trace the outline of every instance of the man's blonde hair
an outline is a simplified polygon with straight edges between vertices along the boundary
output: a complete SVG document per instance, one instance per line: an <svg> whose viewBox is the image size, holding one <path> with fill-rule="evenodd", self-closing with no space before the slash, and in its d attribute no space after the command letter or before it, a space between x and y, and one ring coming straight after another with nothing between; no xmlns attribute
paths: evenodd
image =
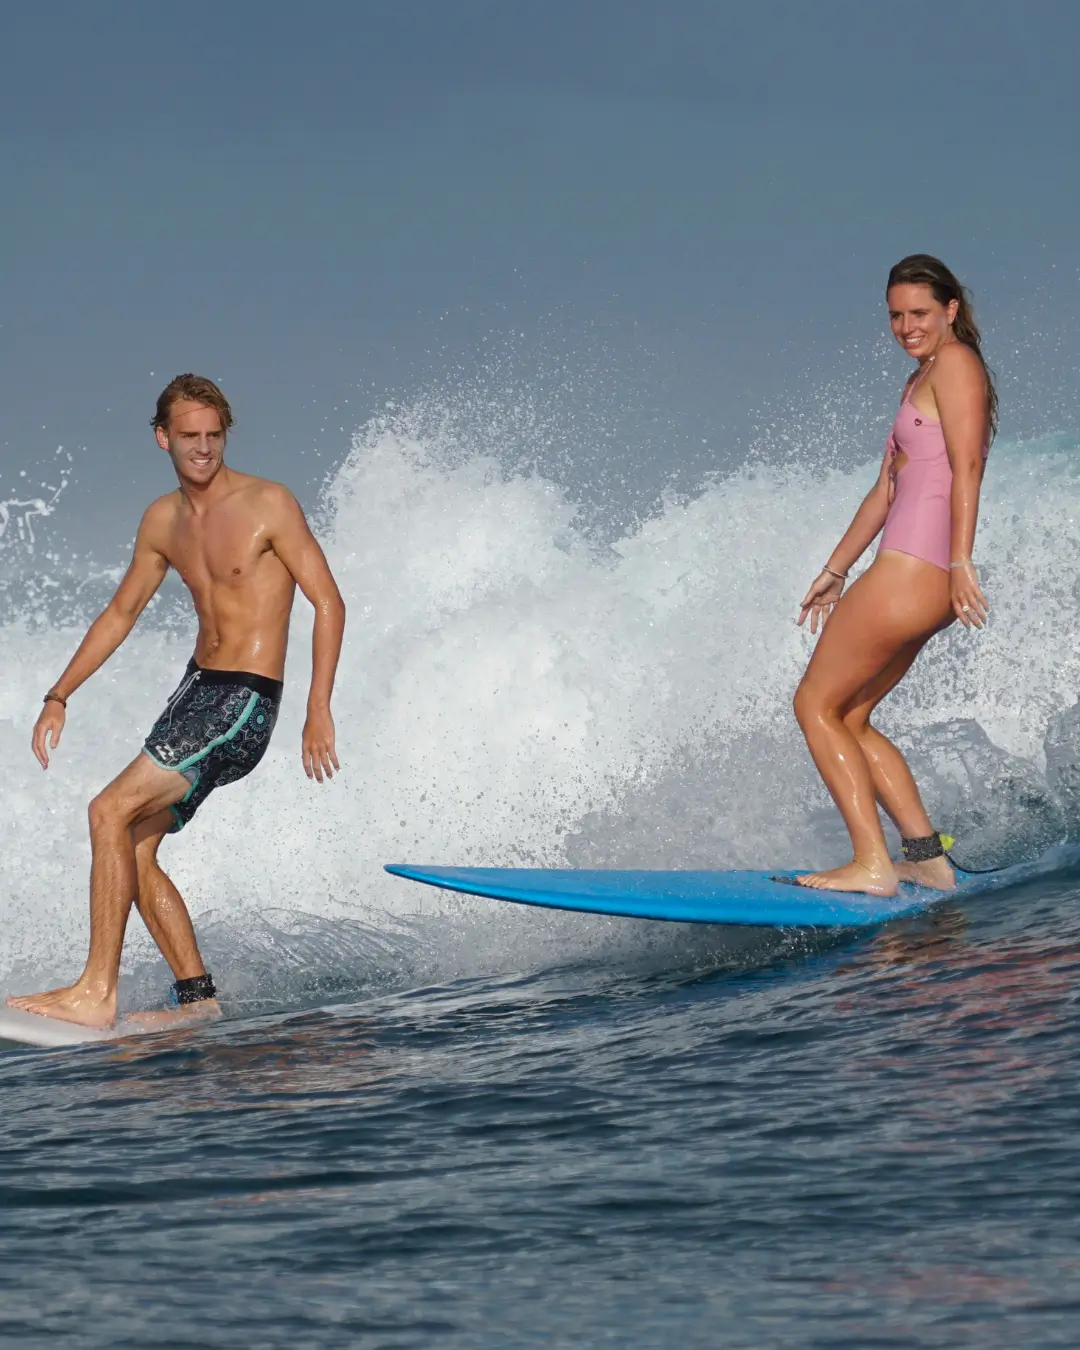
<svg viewBox="0 0 1080 1350"><path fill-rule="evenodd" d="M234 425L234 419L229 402L217 384L209 378L186 372L174 378L161 393L157 401L155 414L151 421L153 428L167 430L172 407L178 401L188 401L216 409L220 416L222 429L226 431Z"/></svg>

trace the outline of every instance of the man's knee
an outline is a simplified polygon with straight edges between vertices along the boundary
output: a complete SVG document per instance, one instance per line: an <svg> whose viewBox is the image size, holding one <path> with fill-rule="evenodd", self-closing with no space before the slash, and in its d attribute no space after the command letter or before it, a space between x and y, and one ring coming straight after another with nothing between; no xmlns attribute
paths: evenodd
<svg viewBox="0 0 1080 1350"><path fill-rule="evenodd" d="M88 815L91 833L109 829L123 824L121 813L117 809L117 804L114 797L106 790L96 795L89 804Z"/></svg>
<svg viewBox="0 0 1080 1350"><path fill-rule="evenodd" d="M91 832L121 830L130 827L136 813L116 792L106 788L91 800L88 811Z"/></svg>
<svg viewBox="0 0 1080 1350"><path fill-rule="evenodd" d="M136 866L140 877L147 876L160 869L157 858L158 839L144 839L136 844L135 851Z"/></svg>
<svg viewBox="0 0 1080 1350"><path fill-rule="evenodd" d="M158 813L146 820L139 820L133 828L136 864L140 874L148 875L162 871L158 856L158 850L172 823L171 814L167 811Z"/></svg>

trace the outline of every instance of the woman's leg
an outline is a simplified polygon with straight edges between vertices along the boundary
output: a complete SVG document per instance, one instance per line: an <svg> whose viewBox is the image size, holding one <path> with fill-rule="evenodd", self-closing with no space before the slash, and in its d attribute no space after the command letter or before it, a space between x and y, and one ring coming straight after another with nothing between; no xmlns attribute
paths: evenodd
<svg viewBox="0 0 1080 1350"><path fill-rule="evenodd" d="M854 861L842 867L800 878L802 883L817 888L864 891L887 895L896 893L897 873L891 861L877 811L876 789L870 765L856 735L844 719L870 685L885 678L896 662L895 677L882 694L892 687L911 663L920 646L945 623L949 612L949 577L938 567L907 555L885 550L840 601L825 627L795 697L795 712L816 765L843 817L853 843Z"/></svg>
<svg viewBox="0 0 1080 1350"><path fill-rule="evenodd" d="M898 748L869 722L872 712L905 675L928 639L918 639L904 646L880 675L863 688L843 715L843 720L858 742L870 769L877 799L889 815L902 837L917 838L931 835L934 830L909 767ZM902 862L896 868L899 880L946 890L955 887L955 875L947 859L940 857L929 861L913 863Z"/></svg>

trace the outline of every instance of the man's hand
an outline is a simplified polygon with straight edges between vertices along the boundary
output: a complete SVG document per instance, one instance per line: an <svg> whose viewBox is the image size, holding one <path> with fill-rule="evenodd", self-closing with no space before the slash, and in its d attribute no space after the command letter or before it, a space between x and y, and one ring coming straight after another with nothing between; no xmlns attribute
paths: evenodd
<svg viewBox="0 0 1080 1350"><path fill-rule="evenodd" d="M48 748L55 749L59 744L66 719L66 709L56 700L49 700L44 705L35 724L32 737L32 750L44 770L48 768L49 762Z"/></svg>
<svg viewBox="0 0 1080 1350"><path fill-rule="evenodd" d="M334 771L340 768L336 755L334 722L328 709L317 710L309 708L302 736L302 759L306 775L322 783L325 777L331 780Z"/></svg>

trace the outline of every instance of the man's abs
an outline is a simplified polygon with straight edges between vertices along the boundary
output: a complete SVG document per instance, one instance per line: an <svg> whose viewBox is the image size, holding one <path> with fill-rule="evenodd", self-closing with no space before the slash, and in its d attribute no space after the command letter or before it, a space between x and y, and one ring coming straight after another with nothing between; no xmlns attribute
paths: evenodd
<svg viewBox="0 0 1080 1350"><path fill-rule="evenodd" d="M235 493L198 520L182 510L177 513L163 553L190 591L200 626L194 659L205 668L248 671L279 681L283 676L290 618L296 583L269 543L258 491L249 490Z"/></svg>
<svg viewBox="0 0 1080 1350"><path fill-rule="evenodd" d="M264 576L244 586L189 585L199 622L199 630L194 656L200 667L230 670L245 670L276 680L283 678L295 583L280 561L272 555L259 564Z"/></svg>

